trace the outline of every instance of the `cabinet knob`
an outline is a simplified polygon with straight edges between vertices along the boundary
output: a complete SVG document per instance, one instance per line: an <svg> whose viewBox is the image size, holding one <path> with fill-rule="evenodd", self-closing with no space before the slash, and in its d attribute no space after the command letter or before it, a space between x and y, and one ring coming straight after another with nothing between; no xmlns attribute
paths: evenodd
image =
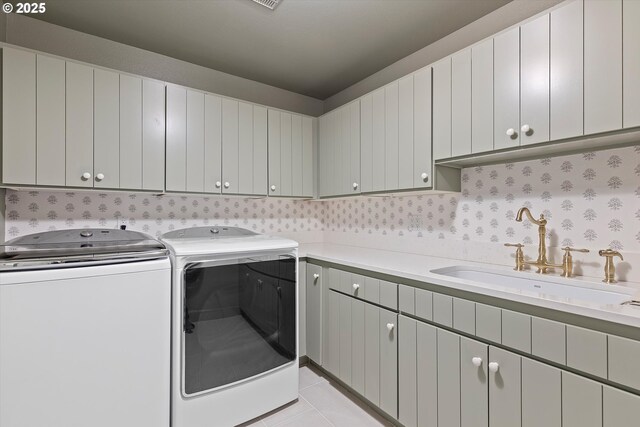
<svg viewBox="0 0 640 427"><path fill-rule="evenodd" d="M98 173L95 178L96 178L97 181L102 181L104 178L105 177L104 174L100 173Z"/></svg>
<svg viewBox="0 0 640 427"><path fill-rule="evenodd" d="M359 183L355 182L352 184L354 190L356 190L358 188L358 184Z"/></svg>
<svg viewBox="0 0 640 427"><path fill-rule="evenodd" d="M427 180L428 182L429 175L425 172L423 172L420 176L422 180L426 182Z"/></svg>
<svg viewBox="0 0 640 427"><path fill-rule="evenodd" d="M320 274L316 273L314 273L313 276L314 279L318 279L320 276Z"/></svg>
<svg viewBox="0 0 640 427"><path fill-rule="evenodd" d="M494 372L492 373L497 373L499 370L499 364L496 362L490 362L488 366L489 367L489 371Z"/></svg>
<svg viewBox="0 0 640 427"><path fill-rule="evenodd" d="M220 188L222 184L221 185L221 181L216 181L215 183L215 187L218 188Z"/></svg>
<svg viewBox="0 0 640 427"><path fill-rule="evenodd" d="M480 357L473 357L472 360L472 364L477 367L480 367L482 364L482 358Z"/></svg>
<svg viewBox="0 0 640 427"><path fill-rule="evenodd" d="M224 188L228 188L230 187L230 183L229 182L225 182L224 184Z"/></svg>
<svg viewBox="0 0 640 427"><path fill-rule="evenodd" d="M88 172L84 172L81 177L82 179L82 180L86 181L90 179L91 178L91 174Z"/></svg>
<svg viewBox="0 0 640 427"><path fill-rule="evenodd" d="M515 135L515 130L513 128L509 128L508 130L507 128L506 135L510 137L514 135Z"/></svg>
<svg viewBox="0 0 640 427"><path fill-rule="evenodd" d="M355 282L352 286L354 291L357 291L359 289L360 285L356 283Z"/></svg>
<svg viewBox="0 0 640 427"><path fill-rule="evenodd" d="M276 190L276 186L275 185L271 185L270 187L271 191L275 191Z"/></svg>
<svg viewBox="0 0 640 427"><path fill-rule="evenodd" d="M529 132L531 129L529 125L527 124L523 124L521 128L521 132L525 134Z"/></svg>
<svg viewBox="0 0 640 427"><path fill-rule="evenodd" d="M388 331L390 332L394 329L395 325L392 323L387 323L386 328L387 326Z"/></svg>

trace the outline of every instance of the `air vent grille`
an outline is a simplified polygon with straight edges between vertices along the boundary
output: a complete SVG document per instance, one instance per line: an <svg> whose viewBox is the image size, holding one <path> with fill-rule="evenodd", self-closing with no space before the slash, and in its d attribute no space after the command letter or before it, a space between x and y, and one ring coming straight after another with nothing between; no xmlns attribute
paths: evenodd
<svg viewBox="0 0 640 427"><path fill-rule="evenodd" d="M255 2L261 5L270 9L270 10L274 10L277 7L281 0L252 0Z"/></svg>

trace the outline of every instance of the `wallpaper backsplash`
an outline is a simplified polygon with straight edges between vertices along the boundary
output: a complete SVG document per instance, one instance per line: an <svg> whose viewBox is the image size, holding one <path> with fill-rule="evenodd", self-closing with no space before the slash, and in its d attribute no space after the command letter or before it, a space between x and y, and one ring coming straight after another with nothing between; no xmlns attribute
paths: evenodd
<svg viewBox="0 0 640 427"><path fill-rule="evenodd" d="M244 227L258 232L293 236L303 241L375 242L376 246L383 247L390 241L422 241L444 245L519 242L536 246L536 228L527 221L516 223L515 216L519 207L528 206L536 217L543 212L548 220L548 244L553 247L568 245L593 249L609 247L628 253L640 253L640 145L629 147L521 162L462 169L462 192L458 194L364 197L324 201L304 201L265 198L255 199L137 194L110 192L8 191L6 197L6 239L35 232L62 228L117 227L120 219L125 219L129 228L146 232L155 236L177 228L217 224ZM535 248L526 248L527 255L534 255Z"/></svg>

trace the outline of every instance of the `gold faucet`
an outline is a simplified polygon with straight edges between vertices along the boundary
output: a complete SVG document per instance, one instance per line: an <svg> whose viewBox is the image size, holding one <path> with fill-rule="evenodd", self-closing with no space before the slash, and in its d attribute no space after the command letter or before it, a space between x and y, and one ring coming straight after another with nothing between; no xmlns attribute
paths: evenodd
<svg viewBox="0 0 640 427"><path fill-rule="evenodd" d="M539 239L538 252L538 257L536 261L525 261L524 258L521 245L506 244L506 246L515 246L518 248L516 254L516 270L521 271L526 264L537 268L537 272L546 275L549 269L562 269L562 277L571 277L573 270L573 259L571 254L572 250L585 253L590 251L586 249L575 249L568 246L562 249L565 251L562 264L553 264L549 263L547 258L546 237L546 229L547 221L542 213L537 221L528 208L524 207L518 211L515 221L522 222L524 213L531 222L538 226L538 235Z"/></svg>
<svg viewBox="0 0 640 427"><path fill-rule="evenodd" d="M618 283L615 279L615 266L613 260L613 256L618 256L622 261L624 257L617 251L610 249L600 250L599 255L606 258L605 267L605 278L602 282L610 284L611 283Z"/></svg>

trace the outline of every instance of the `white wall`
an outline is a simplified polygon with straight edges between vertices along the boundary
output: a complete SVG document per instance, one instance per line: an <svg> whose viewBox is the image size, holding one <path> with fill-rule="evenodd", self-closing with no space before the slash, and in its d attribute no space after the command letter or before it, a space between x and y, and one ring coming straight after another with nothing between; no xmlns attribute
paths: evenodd
<svg viewBox="0 0 640 427"><path fill-rule="evenodd" d="M562 0L515 0L447 36L433 43L373 74L325 100L324 111L328 112L361 96L449 55L535 15L561 2Z"/></svg>
<svg viewBox="0 0 640 427"><path fill-rule="evenodd" d="M11 14L7 16L5 42L12 44L130 73L136 74L219 94L313 116L320 116L323 111L323 101L268 85L207 68L127 45L76 31L24 16ZM2 19L0 19L0 35L2 32Z"/></svg>

